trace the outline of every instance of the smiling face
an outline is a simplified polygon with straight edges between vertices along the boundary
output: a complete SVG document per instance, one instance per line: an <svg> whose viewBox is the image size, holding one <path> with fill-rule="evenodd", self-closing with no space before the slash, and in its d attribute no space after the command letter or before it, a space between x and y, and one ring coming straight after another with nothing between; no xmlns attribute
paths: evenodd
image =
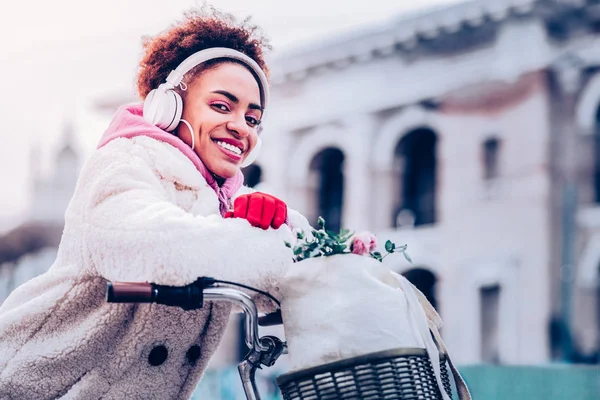
<svg viewBox="0 0 600 400"><path fill-rule="evenodd" d="M242 162L256 145L258 138L258 125L262 116L260 104L260 90L256 80L250 71L240 64L229 62L224 62L203 72L189 84L185 94L182 118L190 123L195 135L195 146L194 150L208 169L219 177L228 178L235 176ZM192 142L189 129L181 122L176 130L177 135L191 147Z"/></svg>

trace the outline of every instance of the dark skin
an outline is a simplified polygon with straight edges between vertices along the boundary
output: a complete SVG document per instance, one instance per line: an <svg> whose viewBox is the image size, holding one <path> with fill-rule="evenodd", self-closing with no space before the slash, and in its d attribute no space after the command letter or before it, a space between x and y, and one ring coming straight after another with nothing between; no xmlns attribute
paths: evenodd
<svg viewBox="0 0 600 400"><path fill-rule="evenodd" d="M258 140L258 128L262 114L260 104L260 90L257 82L251 72L245 67L235 63L223 62L205 71L188 85L185 95L182 118L190 123L194 136L194 150L209 171L222 180L231 178L239 172L240 165L255 146ZM188 127L182 123L177 128L175 132L190 147L193 141ZM228 148L218 145L227 142Z"/></svg>

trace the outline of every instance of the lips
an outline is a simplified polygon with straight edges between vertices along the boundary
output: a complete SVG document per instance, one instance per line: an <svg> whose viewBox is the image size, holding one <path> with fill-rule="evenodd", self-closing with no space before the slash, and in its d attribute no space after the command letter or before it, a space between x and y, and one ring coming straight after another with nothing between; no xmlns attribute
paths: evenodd
<svg viewBox="0 0 600 400"><path fill-rule="evenodd" d="M233 140L213 139L213 142L220 151L230 159L235 162L239 162L242 158L243 150L243 144L241 148L237 146L240 142Z"/></svg>
<svg viewBox="0 0 600 400"><path fill-rule="evenodd" d="M241 141L230 138L213 138L212 140L215 142L220 141L236 147L243 153L245 151L245 147L243 143Z"/></svg>

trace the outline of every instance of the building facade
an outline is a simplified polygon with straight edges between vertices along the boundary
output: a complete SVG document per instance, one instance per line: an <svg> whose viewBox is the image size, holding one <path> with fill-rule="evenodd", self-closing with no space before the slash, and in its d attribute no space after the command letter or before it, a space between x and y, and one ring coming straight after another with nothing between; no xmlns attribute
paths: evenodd
<svg viewBox="0 0 600 400"><path fill-rule="evenodd" d="M557 359L600 363L600 296L598 287L600 258L600 149L598 131L600 96L600 35L600 4L582 1L505 0L472 2L407 18L280 55L273 64L272 106L265 122L263 153L258 162L262 177L269 187L315 221L322 214L333 228L368 229L408 246L414 265L397 259L394 268L421 282L421 287L433 297L445 321L444 337L459 363L539 363Z"/></svg>
<svg viewBox="0 0 600 400"><path fill-rule="evenodd" d="M75 134L70 124L66 124L63 130L60 146L54 157L50 168L42 168L40 149L33 149L30 155L30 191L31 202L28 209L28 214L25 221L0 236L0 305L12 290L29 280L43 273L54 263L64 224L64 214L75 188L80 166L79 157L74 148Z"/></svg>

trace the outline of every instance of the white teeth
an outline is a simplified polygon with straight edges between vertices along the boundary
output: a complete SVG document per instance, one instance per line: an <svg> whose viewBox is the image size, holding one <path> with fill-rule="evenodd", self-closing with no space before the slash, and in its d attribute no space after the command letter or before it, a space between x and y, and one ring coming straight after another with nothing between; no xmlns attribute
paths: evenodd
<svg viewBox="0 0 600 400"><path fill-rule="evenodd" d="M242 151L237 147L227 143L220 141L215 141L215 143L221 147L226 149L240 156Z"/></svg>

